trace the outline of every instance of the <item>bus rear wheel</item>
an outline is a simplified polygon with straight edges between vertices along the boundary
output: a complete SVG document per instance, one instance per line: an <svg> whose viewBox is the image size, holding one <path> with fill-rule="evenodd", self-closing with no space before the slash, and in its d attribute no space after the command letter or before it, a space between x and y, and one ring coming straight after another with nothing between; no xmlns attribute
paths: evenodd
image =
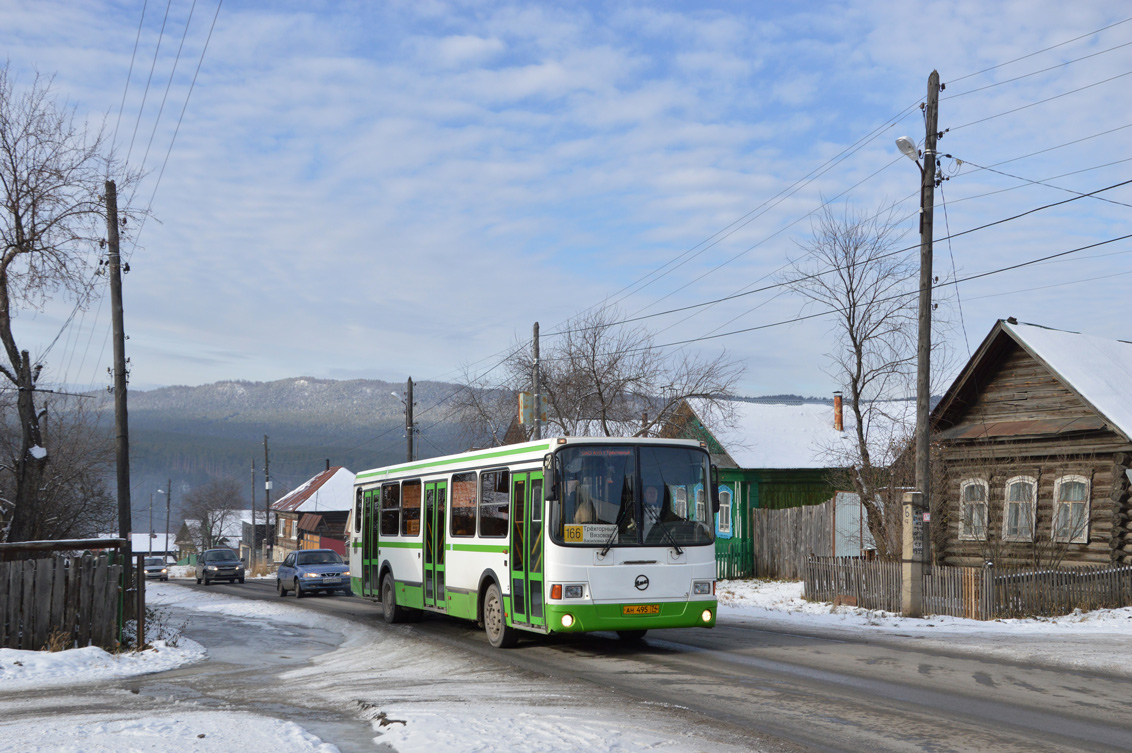
<svg viewBox="0 0 1132 753"><path fill-rule="evenodd" d="M404 622L406 619L406 614L404 609L396 604L396 598L394 581L391 573L387 573L382 580L381 595L381 600L383 611L383 616L386 623L393 624Z"/></svg>
<svg viewBox="0 0 1132 753"><path fill-rule="evenodd" d="M642 630L621 630L617 631L617 634L621 640L628 642L639 642L645 637L647 630L640 629Z"/></svg>
<svg viewBox="0 0 1132 753"><path fill-rule="evenodd" d="M503 602L499 588L496 584L492 583L487 589L484 599L483 610L484 626L490 645L496 648L509 648L515 646L518 640L518 631L506 625L506 620L503 609Z"/></svg>

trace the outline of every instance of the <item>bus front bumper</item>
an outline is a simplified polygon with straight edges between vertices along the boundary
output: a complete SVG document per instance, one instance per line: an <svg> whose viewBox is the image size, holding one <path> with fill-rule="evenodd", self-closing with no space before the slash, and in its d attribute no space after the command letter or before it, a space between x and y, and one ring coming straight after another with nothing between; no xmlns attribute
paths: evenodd
<svg viewBox="0 0 1132 753"><path fill-rule="evenodd" d="M714 627L717 613L717 601L713 600L651 604L598 604L588 603L566 604L546 604L547 626L551 632L578 632L644 630L671 628Z"/></svg>

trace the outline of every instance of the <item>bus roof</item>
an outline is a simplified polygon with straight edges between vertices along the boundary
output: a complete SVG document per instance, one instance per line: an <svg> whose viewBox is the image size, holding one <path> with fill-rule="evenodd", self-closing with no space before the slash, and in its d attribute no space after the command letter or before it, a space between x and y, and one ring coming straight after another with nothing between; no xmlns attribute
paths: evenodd
<svg viewBox="0 0 1132 753"><path fill-rule="evenodd" d="M451 468L468 465L479 466L497 463L501 464L539 461L547 453L565 445L594 444L620 444L701 447L703 443L687 439L668 439L629 437L604 437L554 437L522 443L472 451L365 470L356 474L356 485L362 485L386 478L414 474L440 473Z"/></svg>

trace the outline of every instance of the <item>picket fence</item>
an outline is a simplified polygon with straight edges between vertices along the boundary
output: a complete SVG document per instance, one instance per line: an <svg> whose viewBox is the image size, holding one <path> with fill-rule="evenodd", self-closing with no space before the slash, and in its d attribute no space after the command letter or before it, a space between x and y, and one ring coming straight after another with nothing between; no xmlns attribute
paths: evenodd
<svg viewBox="0 0 1132 753"><path fill-rule="evenodd" d="M0 562L0 647L27 650L40 650L50 643L59 648L94 645L110 650L118 644L120 620L119 597L122 576L122 565L111 563L107 556L68 557L58 555L44 558Z"/></svg>
<svg viewBox="0 0 1132 753"><path fill-rule="evenodd" d="M924 613L984 620L1028 616L1054 616L1080 610L1132 606L1132 566L1031 570L1001 570L991 567L925 566L922 587ZM901 609L901 570L898 562L814 556L804 564L804 597L811 600L847 603L865 608L897 612Z"/></svg>

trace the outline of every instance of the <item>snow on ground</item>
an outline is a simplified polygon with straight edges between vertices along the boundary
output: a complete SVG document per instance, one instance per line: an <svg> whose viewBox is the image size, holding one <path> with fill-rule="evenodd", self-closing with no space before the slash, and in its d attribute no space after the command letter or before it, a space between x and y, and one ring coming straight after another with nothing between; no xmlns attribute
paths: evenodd
<svg viewBox="0 0 1132 753"><path fill-rule="evenodd" d="M1052 618L1007 619L984 621L934 615L923 618L908 618L889 612L846 606L833 607L830 602L810 602L802 599L802 583L797 581L736 580L717 582L717 597L720 603L720 619L801 631L858 635L872 639L915 640L918 647L1056 667L1132 675L1132 607L1079 612Z"/></svg>
<svg viewBox="0 0 1132 753"><path fill-rule="evenodd" d="M161 583L149 583L150 600L181 620L196 612L217 615L283 634L293 625L328 630L343 636L339 647L279 676L278 684L300 688L325 703L371 721L376 743L388 744L401 753L442 750L623 751L643 749L729 751L728 745L696 738L669 710L629 703L588 686L573 686L519 673L502 683L498 665L461 651L425 651L411 631L379 629L293 606L289 601L253 601ZM889 613L803 601L798 582L719 581L720 622L792 630L802 633L847 634L868 640L915 641L916 648L994 656L1002 659L1111 672L1114 666L1132 667L1132 608L1073 614L1057 618L981 622L949 617L909 619ZM0 751L64 750L79 753L182 750L277 750L334 753L339 750L292 723L241 711L219 711L179 703L168 716L132 716L127 712L87 717L52 717L32 726L0 722ZM160 641L152 651L112 656L96 648L50 653L0 650L0 691L92 683L164 670L203 658L205 649L183 637L176 647Z"/></svg>
<svg viewBox="0 0 1132 753"><path fill-rule="evenodd" d="M0 750L24 753L166 753L170 751L192 751L196 753L230 753L234 751L284 751L288 753L339 753L338 748L308 733L295 723L252 714L214 711L188 711L179 708L175 718L137 717L126 714L120 716L103 714L63 718L47 716L37 724L34 737L19 734L21 730L7 730L0 744Z"/></svg>
<svg viewBox="0 0 1132 753"><path fill-rule="evenodd" d="M0 690L5 691L28 688L37 688L97 682L169 670L202 659L205 653L204 647L182 636L173 647L163 640L153 641L151 650L113 654L94 646L54 653L39 651L21 651L0 648Z"/></svg>

